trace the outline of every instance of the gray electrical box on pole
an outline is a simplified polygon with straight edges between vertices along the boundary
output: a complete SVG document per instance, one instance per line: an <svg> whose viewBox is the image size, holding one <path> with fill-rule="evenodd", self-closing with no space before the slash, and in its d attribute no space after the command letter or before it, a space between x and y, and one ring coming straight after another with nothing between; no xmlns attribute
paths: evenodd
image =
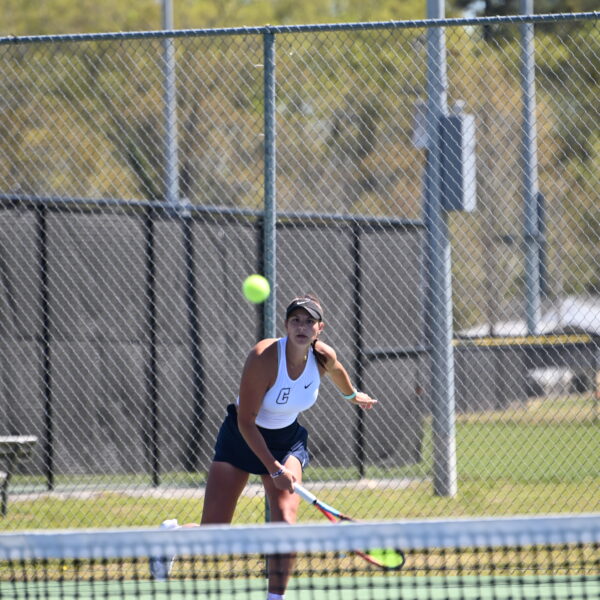
<svg viewBox="0 0 600 600"><path fill-rule="evenodd" d="M442 183L442 207L447 211L463 211L470 212L474 210L476 206L475 130L475 116L462 112L460 105L450 116L441 116L440 125Z"/></svg>
<svg viewBox="0 0 600 600"><path fill-rule="evenodd" d="M442 183L441 198L441 207L447 211L461 211L470 212L476 209L476 132L474 115L465 113L463 109L464 102L459 101L454 103L450 115L441 115L439 119L439 138L441 161L441 179ZM426 102L418 101L415 105L414 125L412 135L412 144L419 149L426 149L430 147L427 121L429 116Z"/></svg>

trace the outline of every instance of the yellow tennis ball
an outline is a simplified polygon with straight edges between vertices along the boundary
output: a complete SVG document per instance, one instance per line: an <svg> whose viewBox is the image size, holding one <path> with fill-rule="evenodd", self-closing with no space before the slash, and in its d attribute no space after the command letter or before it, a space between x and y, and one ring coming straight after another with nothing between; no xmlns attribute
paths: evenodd
<svg viewBox="0 0 600 600"><path fill-rule="evenodd" d="M270 285L267 279L261 275L257 274L252 274L245 279L242 286L243 293L246 299L255 304L264 302L270 294Z"/></svg>

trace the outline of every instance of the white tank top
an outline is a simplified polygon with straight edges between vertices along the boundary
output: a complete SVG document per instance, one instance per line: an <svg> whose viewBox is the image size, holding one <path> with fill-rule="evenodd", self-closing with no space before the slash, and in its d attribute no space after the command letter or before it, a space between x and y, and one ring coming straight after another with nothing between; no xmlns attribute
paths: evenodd
<svg viewBox="0 0 600 600"><path fill-rule="evenodd" d="M285 427L293 423L300 412L309 408L316 402L320 384L320 375L317 361L312 348L310 346L305 367L300 376L294 380L290 378L287 371L286 352L287 337L277 340L278 368L276 381L266 393L255 421L256 425L269 429L277 429Z"/></svg>

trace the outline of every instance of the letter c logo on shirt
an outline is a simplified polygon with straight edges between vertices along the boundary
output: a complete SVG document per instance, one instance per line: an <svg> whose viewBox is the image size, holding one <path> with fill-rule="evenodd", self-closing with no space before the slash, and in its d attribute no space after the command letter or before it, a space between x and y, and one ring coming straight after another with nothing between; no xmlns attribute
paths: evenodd
<svg viewBox="0 0 600 600"><path fill-rule="evenodd" d="M289 399L291 388L287 387L288 388L282 388L279 393L277 398L276 401L277 404L287 404L287 403Z"/></svg>

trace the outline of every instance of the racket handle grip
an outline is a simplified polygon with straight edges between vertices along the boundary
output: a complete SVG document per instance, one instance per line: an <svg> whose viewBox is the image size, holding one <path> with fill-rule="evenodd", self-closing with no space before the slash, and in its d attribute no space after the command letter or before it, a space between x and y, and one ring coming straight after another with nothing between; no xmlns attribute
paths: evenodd
<svg viewBox="0 0 600 600"><path fill-rule="evenodd" d="M315 504L317 502L317 498L314 495L301 485L297 483L294 483L294 490L302 499L311 504Z"/></svg>

